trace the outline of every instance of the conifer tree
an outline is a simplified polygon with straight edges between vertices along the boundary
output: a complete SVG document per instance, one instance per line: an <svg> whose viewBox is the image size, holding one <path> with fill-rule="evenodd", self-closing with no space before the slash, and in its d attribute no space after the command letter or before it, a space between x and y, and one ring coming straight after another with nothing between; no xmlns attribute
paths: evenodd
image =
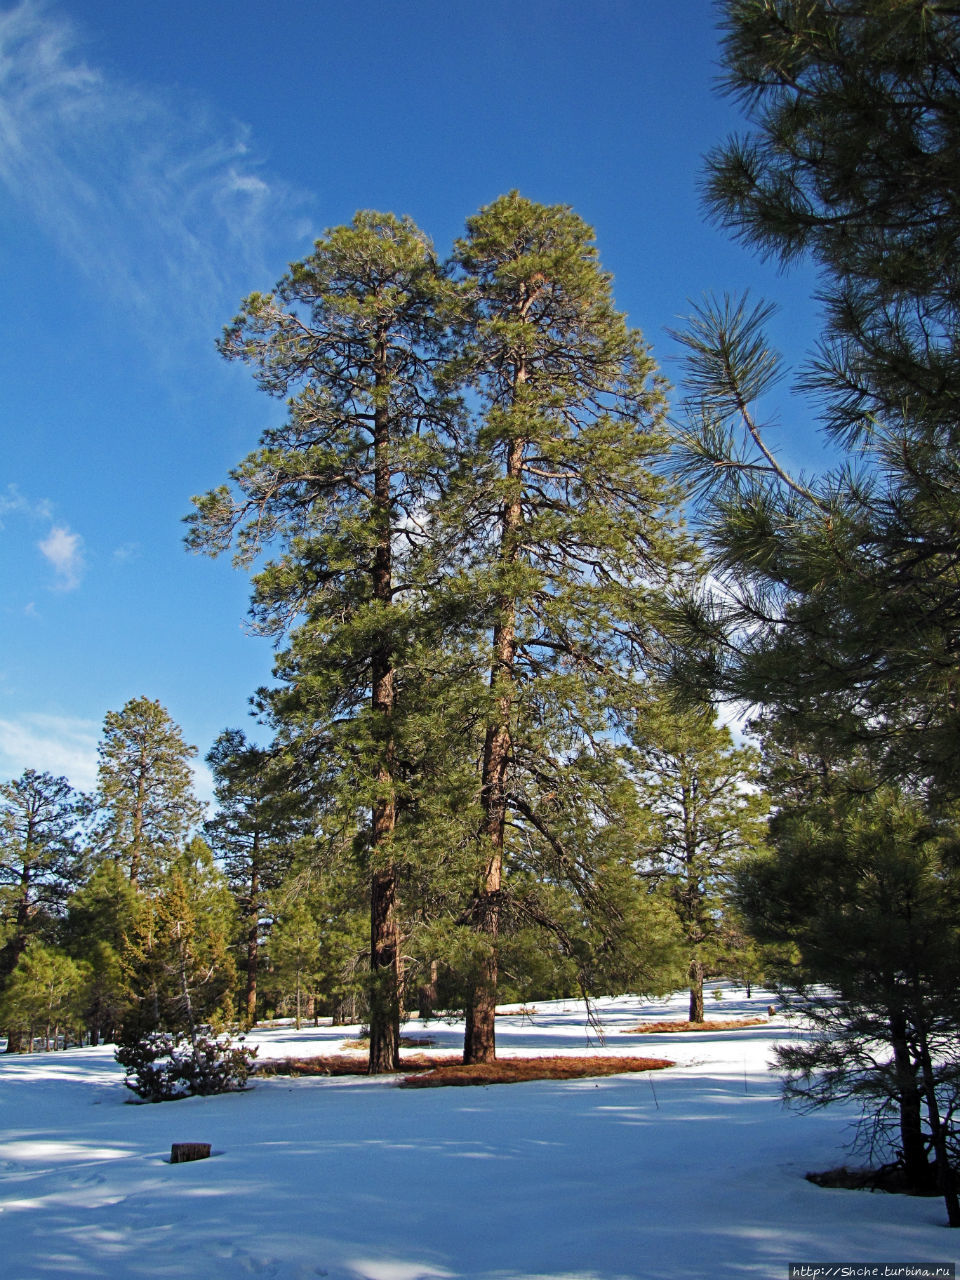
<svg viewBox="0 0 960 1280"><path fill-rule="evenodd" d="M249 743L241 730L226 730L220 735L206 758L213 771L217 811L204 828L225 873L237 903L243 930L245 989L242 1004L245 1024L252 1027L257 1017L257 987L261 934L269 914L269 897L281 884L290 867L298 835L309 830L309 796L292 788L289 773L278 753Z"/></svg>
<svg viewBox="0 0 960 1280"><path fill-rule="evenodd" d="M125 867L132 886L148 888L179 850L202 816L202 809L194 795L189 762L197 750L184 742L181 730L160 703L143 697L129 700L120 712L107 712L99 753L97 805L99 815L98 838L103 853Z"/></svg>
<svg viewBox="0 0 960 1280"><path fill-rule="evenodd" d="M214 1017L229 1020L232 1014L236 973L231 947L235 926L233 901L222 873L215 866L209 846L196 836L160 878L153 896L139 895L134 923L121 957L132 1008L124 1030L125 1043L135 1042L145 1033L160 1029L187 1034L195 1047L201 1025Z"/></svg>
<svg viewBox="0 0 960 1280"><path fill-rule="evenodd" d="M409 552L422 540L424 505L442 468L451 412L431 377L445 327L441 315L449 289L429 241L410 222L386 214L359 213L350 225L330 230L269 295L252 294L220 343L224 356L251 364L258 382L269 393L287 398L287 421L264 434L261 446L232 473L234 491L224 486L198 499L188 544L216 555L232 543L245 566L270 549L277 555L254 575L253 616L262 632L291 638L276 665L283 687L265 698L271 712L309 758L333 769L347 808L366 807L371 816L365 842L370 884L371 1072L392 1070L398 1065L401 968L396 866L398 673L409 660L417 619L416 596L408 577Z"/></svg>
<svg viewBox="0 0 960 1280"><path fill-rule="evenodd" d="M638 787L640 804L654 817L644 858L644 873L663 884L675 908L686 945L690 994L689 1021L704 1022L703 979L718 971L718 965L727 959L738 933L729 918L731 890L738 862L764 845L766 801L757 788L759 757L752 747L734 747L729 730L713 721L712 712L668 710L665 714L649 716L637 735Z"/></svg>
<svg viewBox="0 0 960 1280"><path fill-rule="evenodd" d="M272 987L274 995L285 1008L293 1007L296 1030L300 1029L308 1005L313 1010L318 992L321 964L321 926L309 906L301 897L291 901L280 915L271 935L269 949Z"/></svg>
<svg viewBox="0 0 960 1280"><path fill-rule="evenodd" d="M0 980L12 972L31 935L60 915L69 891L79 878L81 825L85 812L84 800L71 787L66 779L28 769L18 778L0 785L0 906L5 927L5 943L0 958Z"/></svg>
<svg viewBox="0 0 960 1280"><path fill-rule="evenodd" d="M87 966L89 976L86 990L84 1012L92 1043L97 1045L102 1037L114 1039L129 1010L129 996L124 986L121 958L137 917L137 892L121 866L111 860L98 865L87 880L69 899L61 933L63 947L69 955Z"/></svg>
<svg viewBox="0 0 960 1280"><path fill-rule="evenodd" d="M58 948L46 945L34 936L21 954L0 998L0 1020L19 1044L26 1037L28 1052L32 1052L34 1037L42 1032L45 1050L58 1047L60 1032L78 1034L82 1026L88 973L82 962L78 964Z"/></svg>
<svg viewBox="0 0 960 1280"><path fill-rule="evenodd" d="M652 469L665 450L661 391L648 350L612 304L610 277L601 270L591 230L567 207L537 205L512 192L471 217L455 254L471 309L457 371L476 405L475 431L442 513L460 561L452 587L474 601L474 615L489 637L489 683L484 705L475 891L471 912L476 932L475 982L467 1013L466 1061L489 1061L495 1056L494 1014L497 985L497 938L502 905L507 832L513 822L549 831L549 805L576 785L574 758L593 749L625 704L635 672L649 658L656 598L681 554L670 512L673 495Z"/></svg>
<svg viewBox="0 0 960 1280"><path fill-rule="evenodd" d="M948 1150L950 1115L956 1098L959 1066L956 1051L960 928L955 829L930 818L916 797L889 787L874 788L862 773L832 798L782 807L772 823L771 852L745 860L738 877L740 905L761 940L789 945L777 967L779 979L812 1028L811 1037L779 1049L779 1061L789 1071L787 1095L818 1106L843 1098L858 1099L883 1140L893 1120L895 1147L908 1189L925 1194L939 1187L945 1197L951 1225L960 1225L955 1179Z"/></svg>
<svg viewBox="0 0 960 1280"><path fill-rule="evenodd" d="M923 776L949 797L958 794L958 777L956 549L960 542L960 491L956 463L960 380L956 375L960 304L956 139L960 131L960 30L952 7L937 0L880 1L867 7L849 0L732 0L723 7L727 89L745 105L750 130L716 149L708 162L709 209L740 238L785 265L805 254L820 268L825 335L800 384L817 394L831 443L847 455L837 471L809 479L788 474L762 430L755 408L784 372L764 333L768 309L743 302L705 303L683 336L690 353L688 397L694 423L686 438L687 462L714 498L709 533L718 573L728 582L690 615L713 641L714 667L704 677L749 702L763 702L772 685L814 733L832 731L874 751L888 777Z"/></svg>

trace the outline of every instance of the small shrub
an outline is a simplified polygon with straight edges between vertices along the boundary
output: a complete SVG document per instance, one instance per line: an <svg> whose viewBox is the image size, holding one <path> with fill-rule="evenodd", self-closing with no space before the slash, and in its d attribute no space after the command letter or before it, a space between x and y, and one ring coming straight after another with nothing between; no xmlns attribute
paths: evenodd
<svg viewBox="0 0 960 1280"><path fill-rule="evenodd" d="M214 1037L200 1036L195 1043L178 1033L150 1032L129 1043L119 1045L114 1056L126 1071L125 1085L139 1097L150 1102L167 1101L193 1095L203 1096L238 1090L245 1088L257 1050L235 1043L227 1036Z"/></svg>

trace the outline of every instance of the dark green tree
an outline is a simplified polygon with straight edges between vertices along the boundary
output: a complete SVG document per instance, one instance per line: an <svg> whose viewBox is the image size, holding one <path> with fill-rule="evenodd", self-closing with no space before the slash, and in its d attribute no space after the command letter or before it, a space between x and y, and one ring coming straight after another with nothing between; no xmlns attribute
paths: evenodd
<svg viewBox="0 0 960 1280"><path fill-rule="evenodd" d="M88 879L69 899L61 933L62 944L68 955L86 965L88 972L84 1009L84 1015L93 1045L103 1038L114 1039L129 1011L130 998L125 989L121 960L128 937L132 934L138 911L136 890L119 864L110 859L96 867Z"/></svg>
<svg viewBox="0 0 960 1280"><path fill-rule="evenodd" d="M510 841L532 830L549 843L551 805L578 786L575 760L603 753L602 734L614 724L636 673L649 659L658 594L681 555L670 508L675 496L652 469L665 451L661 390L650 354L613 305L610 277L602 271L591 231L568 207L537 205L512 192L471 217L454 253L470 308L456 370L475 410L473 431L441 513L457 561L450 588L473 602L474 624L486 632L488 681L483 703L475 888L471 912L476 933L474 987L467 1007L466 1061L489 1061L495 1056L494 1015L498 974L497 941L505 895L504 867Z"/></svg>
<svg viewBox="0 0 960 1280"><path fill-rule="evenodd" d="M190 761L197 749L185 743L180 729L160 703L143 697L129 700L120 712L107 712L99 753L97 803L98 815L98 842L103 853L125 867L133 887L150 887L153 880L173 858L202 818L202 808L194 796Z"/></svg>
<svg viewBox="0 0 960 1280"><path fill-rule="evenodd" d="M217 811L205 825L206 835L225 872L238 906L243 932L243 964L245 989L242 1001L243 1019L249 1027L257 1020L257 983L262 935L270 920L270 895L279 888L292 863L298 838L307 834L310 827L309 796L303 787L297 788L289 766L278 751L250 744L240 730L224 730L206 757L213 772Z"/></svg>
<svg viewBox="0 0 960 1280"><path fill-rule="evenodd" d="M222 487L197 500L188 545L215 554L234 544L239 562L247 566L272 548L277 557L260 565L254 577L253 614L260 631L291 639L276 665L283 687L264 699L288 736L335 775L346 810L369 812L364 849L370 881L371 1072L391 1070L398 1066L401 965L396 873L398 672L407 672L419 617L410 556L427 533L423 511L444 466L451 409L432 378L444 332L442 314L449 288L431 245L412 223L386 214L358 213L351 225L330 230L307 259L294 265L272 295L252 294L220 343L224 356L251 364L258 382L269 393L287 398L287 421L265 433L261 446L232 473L233 489Z"/></svg>
<svg viewBox="0 0 960 1280"><path fill-rule="evenodd" d="M60 1032L79 1036L84 1020L88 974L82 962L76 963L60 949L45 944L36 936L29 940L5 986L0 1001L0 1020L19 1044L25 1039L28 1052L32 1052L36 1033L42 1033L45 1051L58 1048Z"/></svg>
<svg viewBox="0 0 960 1280"><path fill-rule="evenodd" d="M271 990L281 1009L293 1009L296 1029L300 1030L307 1008L313 1013L319 992L321 971L321 925L310 905L300 896L289 900L284 910L279 915L271 935L269 947Z"/></svg>
<svg viewBox="0 0 960 1280"><path fill-rule="evenodd" d="M689 1021L704 1021L703 978L721 973L740 943L740 934L730 911L731 886L738 862L764 844L768 802L758 788L758 753L748 745L735 749L729 730L713 721L712 711L670 711L646 716L636 747L640 804L653 819L642 861L643 874L662 884L674 906L686 945L690 992Z"/></svg>
<svg viewBox="0 0 960 1280"><path fill-rule="evenodd" d="M943 871L913 871L910 852L931 844L882 812L880 799L852 799L849 778L830 761L855 762L870 797L882 782L930 822L958 795L957 594L960 476L957 468L958 190L955 156L960 118L960 29L952 6L924 0L731 0L722 7L727 87L745 106L750 132L719 147L708 162L707 200L713 214L746 242L785 265L804 254L819 268L825 334L800 383L819 398L826 432L843 459L831 473L793 476L780 461L756 409L783 373L764 335L767 309L742 302L704 303L683 336L690 354L684 460L711 501L704 524L715 584L688 603L686 653L677 664L689 681L754 705L788 751L778 759L785 809L813 815L811 840L792 839L784 817L777 859L789 848L795 867L781 905L842 994L837 1021L819 1042L824 1085L859 1079L869 1032L851 1032L858 1007L868 1007L874 1033L887 1035L901 1112L903 1158L916 1182L923 1178L915 1121L917 1087L929 1101L929 1132L952 1226L960 1221L937 1113L936 1085L912 1083L893 1004L874 1017L887 940L906 936L900 905L923 886L921 916L949 939L955 917L947 899L927 892ZM951 1020L949 959L920 947L912 973L916 1017ZM874 888L879 866L852 868L846 850L870 848L852 829L858 807L875 826L876 855L887 859L883 891ZM828 958L822 933L833 894L841 943L874 951L873 967ZM841 912L860 874L870 910ZM817 852L833 843L835 878L822 873ZM827 903L813 901L803 886L818 877Z"/></svg>
<svg viewBox="0 0 960 1280"><path fill-rule="evenodd" d="M779 1048L779 1063L788 1071L787 1096L818 1106L846 1097L860 1101L870 1122L870 1135L895 1148L909 1190L924 1193L939 1187L946 1199L951 1226L959 1223L955 1177L949 1159L950 1114L957 1092L956 1034L960 969L960 887L956 867L955 830L931 819L917 800L888 787L857 792L855 776L833 798L782 807L771 825L771 852L744 861L739 876L739 899L747 919L760 940L783 945L778 977L793 1005L812 1028L811 1036Z"/></svg>
<svg viewBox="0 0 960 1280"><path fill-rule="evenodd" d="M958 714L956 691L960 628L955 586L960 542L960 475L958 469L960 282L957 271L960 188L953 159L960 130L960 29L952 6L925 0L882 0L866 5L845 0L734 0L723 7L727 88L743 103L751 130L716 150L708 165L707 200L714 215L744 240L785 265L804 254L820 267L825 335L800 384L817 395L832 444L846 454L837 471L810 479L788 475L762 431L755 407L783 373L764 337L766 309L744 303L705 303L684 336L690 351L688 461L715 498L709 538L725 588L693 613L701 630L714 636L714 666L704 677L752 702L764 702L764 689L782 681L780 700L815 733L831 730L870 748L889 777L926 778L949 797L957 794Z"/></svg>
<svg viewBox="0 0 960 1280"><path fill-rule="evenodd" d="M0 958L0 981L13 971L31 936L39 932L50 933L56 920L62 915L65 901L80 875L82 822L85 814L84 799L75 792L66 779L28 769L19 778L0 785L0 906L4 943Z"/></svg>

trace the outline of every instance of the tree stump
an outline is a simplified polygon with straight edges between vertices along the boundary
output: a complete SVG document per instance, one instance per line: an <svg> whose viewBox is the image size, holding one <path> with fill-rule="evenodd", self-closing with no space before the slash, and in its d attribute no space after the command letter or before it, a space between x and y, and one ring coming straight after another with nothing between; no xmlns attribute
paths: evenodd
<svg viewBox="0 0 960 1280"><path fill-rule="evenodd" d="M170 1164L194 1161L211 1157L211 1144L199 1142L172 1143L170 1160Z"/></svg>

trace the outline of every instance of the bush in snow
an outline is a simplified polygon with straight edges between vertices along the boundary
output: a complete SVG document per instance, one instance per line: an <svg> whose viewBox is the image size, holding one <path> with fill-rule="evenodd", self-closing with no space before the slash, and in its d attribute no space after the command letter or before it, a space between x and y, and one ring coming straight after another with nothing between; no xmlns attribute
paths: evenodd
<svg viewBox="0 0 960 1280"><path fill-rule="evenodd" d="M227 1036L213 1037L199 1035L193 1040L178 1033L150 1032L117 1047L115 1058L126 1070L125 1085L142 1098L151 1102L173 1100L192 1095L209 1095L238 1090L245 1087L257 1051L235 1043Z"/></svg>

